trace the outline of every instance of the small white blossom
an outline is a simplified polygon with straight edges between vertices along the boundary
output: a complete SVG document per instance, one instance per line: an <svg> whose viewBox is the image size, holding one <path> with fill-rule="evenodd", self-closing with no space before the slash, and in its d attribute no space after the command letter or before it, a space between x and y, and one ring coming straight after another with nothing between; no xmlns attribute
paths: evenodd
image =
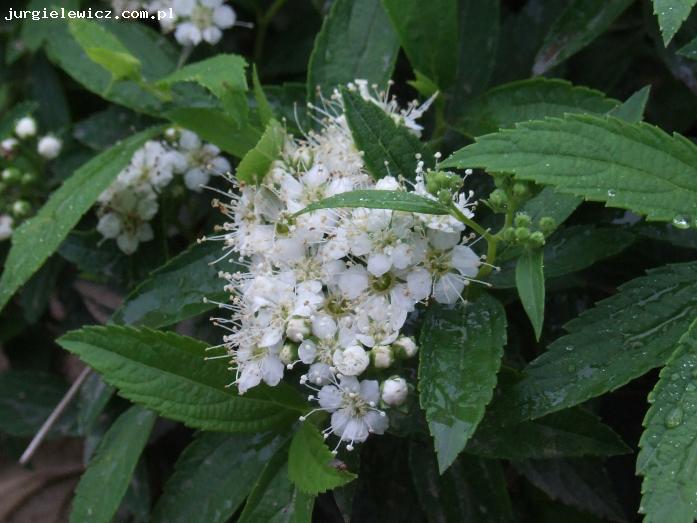
<svg viewBox="0 0 697 523"><path fill-rule="evenodd" d="M386 404L394 407L402 405L406 400L408 393L408 387L405 379L397 376L392 376L383 382L381 386L381 399Z"/></svg>
<svg viewBox="0 0 697 523"><path fill-rule="evenodd" d="M14 221L11 215L4 214L0 216L0 241L5 240L11 237L13 232L13 225Z"/></svg>
<svg viewBox="0 0 697 523"><path fill-rule="evenodd" d="M47 159L53 159L57 157L60 153L62 148L62 141L56 137L52 135L47 135L39 139L37 146L37 152L43 157Z"/></svg>
<svg viewBox="0 0 697 523"><path fill-rule="evenodd" d="M36 121L31 116L26 116L19 119L15 125L15 134L21 139L27 138L35 135L37 131L37 126Z"/></svg>

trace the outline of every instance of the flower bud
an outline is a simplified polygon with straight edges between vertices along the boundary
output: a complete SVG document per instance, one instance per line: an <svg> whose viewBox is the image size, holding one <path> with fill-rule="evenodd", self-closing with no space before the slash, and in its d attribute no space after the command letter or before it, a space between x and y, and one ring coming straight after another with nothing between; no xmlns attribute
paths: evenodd
<svg viewBox="0 0 697 523"><path fill-rule="evenodd" d="M37 131L36 121L30 116L26 116L18 120L15 126L15 133L18 137L22 139L30 137L35 135Z"/></svg>
<svg viewBox="0 0 697 523"><path fill-rule="evenodd" d="M390 406L396 407L402 405L406 400L408 393L408 388L406 380L398 376L392 376L383 382L381 386L381 398L384 403Z"/></svg>
<svg viewBox="0 0 697 523"><path fill-rule="evenodd" d="M530 236L531 232L529 228L525 227L517 227L515 230L515 236L517 241L523 241L527 240Z"/></svg>
<svg viewBox="0 0 697 523"><path fill-rule="evenodd" d="M18 200L13 203L11 210L12 214L16 217L19 218L28 216L31 211L31 206L28 201L22 200Z"/></svg>
<svg viewBox="0 0 697 523"><path fill-rule="evenodd" d="M540 247L544 245L545 243L545 238L543 233L539 231L536 231L531 234L529 239L530 243L536 247Z"/></svg>
<svg viewBox="0 0 697 523"><path fill-rule="evenodd" d="M301 342L311 333L311 329L309 321L303 318L293 318L288 321L286 329L286 335L289 340L296 342Z"/></svg>
<svg viewBox="0 0 697 523"><path fill-rule="evenodd" d="M408 336L402 336L392 343L393 352L398 358L402 359L406 359L415 356L418 351L418 348L413 338Z"/></svg>
<svg viewBox="0 0 697 523"><path fill-rule="evenodd" d="M514 218L514 225L517 227L530 227L531 223L531 219L529 215L526 213L520 212L522 213L517 213L515 217Z"/></svg>
<svg viewBox="0 0 697 523"><path fill-rule="evenodd" d="M394 361L394 357L392 348L390 346L378 345L371 349L370 356L372 363L375 368L387 368L391 366Z"/></svg>
<svg viewBox="0 0 697 523"><path fill-rule="evenodd" d="M555 228L557 224L555 219L549 216L545 216L539 219L539 227L544 234L547 235L551 233Z"/></svg>
<svg viewBox="0 0 697 523"><path fill-rule="evenodd" d="M25 172L27 173L22 174L20 182L23 186L27 186L30 185L35 182L37 178L35 174L30 172Z"/></svg>
<svg viewBox="0 0 697 523"><path fill-rule="evenodd" d="M4 155L10 155L16 148L19 142L14 138L8 138L0 141L0 148Z"/></svg>
<svg viewBox="0 0 697 523"><path fill-rule="evenodd" d="M62 148L62 141L54 136L50 135L46 135L40 139L37 145L37 150L39 154L43 157L47 159L54 159L59 155Z"/></svg>
<svg viewBox="0 0 697 523"><path fill-rule="evenodd" d="M510 243L515 242L516 239L515 234L515 229L512 227L507 227L507 228L503 230L502 235L503 240Z"/></svg>
<svg viewBox="0 0 697 523"><path fill-rule="evenodd" d="M299 358L302 362L306 364L310 364L314 362L317 354L317 346L315 342L311 340L303 340L298 347L297 353Z"/></svg>
<svg viewBox="0 0 697 523"><path fill-rule="evenodd" d="M495 189L489 196L489 202L494 210L501 210L506 208L508 204L508 197L504 191L500 189Z"/></svg>
<svg viewBox="0 0 697 523"><path fill-rule="evenodd" d="M353 345L343 350L336 350L333 356L333 361L338 371L342 374L349 376L356 376L361 374L368 366L370 359L368 355L364 349L357 345Z"/></svg>
<svg viewBox="0 0 697 523"><path fill-rule="evenodd" d="M21 173L17 168L11 167L3 170L1 176L3 181L11 184L21 181Z"/></svg>
<svg viewBox="0 0 697 523"><path fill-rule="evenodd" d="M13 225L14 221L12 217L8 215L4 214L0 216L0 241L5 240L11 237L13 230Z"/></svg>
<svg viewBox="0 0 697 523"><path fill-rule="evenodd" d="M516 182L513 184L512 191L514 196L520 199L526 198L530 193L529 187L527 183L521 182Z"/></svg>

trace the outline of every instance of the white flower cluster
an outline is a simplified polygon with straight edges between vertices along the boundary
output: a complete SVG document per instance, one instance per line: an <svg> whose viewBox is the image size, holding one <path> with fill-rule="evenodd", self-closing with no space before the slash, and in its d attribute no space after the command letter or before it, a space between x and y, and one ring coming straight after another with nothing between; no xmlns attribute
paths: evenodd
<svg viewBox="0 0 697 523"><path fill-rule="evenodd" d="M174 36L178 43L184 46L195 46L204 41L210 44L216 44L221 40L223 30L233 27L236 23L236 14L232 7L226 4L221 0L155 0L148 5L151 11L172 9L175 18L165 17L160 20L160 24L164 33L174 31Z"/></svg>
<svg viewBox="0 0 697 523"><path fill-rule="evenodd" d="M299 215L294 214L314 202L344 192L359 189L410 191L431 198L424 181L423 162L419 161L414 184L388 176L376 181L368 173L345 120L340 94L336 93L317 110L323 115L320 132L311 132L301 141L288 135L281 155L259 186L239 185L236 191L230 190L225 201L213 200L229 221L220 228L222 234L207 239L223 240L228 252L248 261L248 273L221 271L231 302L219 306L232 312L232 317L212 318L216 324L229 330L220 346L232 360L236 376L234 382L241 394L263 382L273 387L281 381L285 370L300 364L308 366L300 381L318 393L309 397L320 404L318 409L331 413L331 424L324 436L334 433L350 450L355 442L363 442L370 433L383 433L389 423L383 408L401 406L407 397L407 380L396 375L380 381L358 378L365 373L389 375L388 370L396 361L416 355L416 343L401 333L406 320L418 303L432 298L443 303L454 303L481 266L480 257L466 244L473 236L463 235L464 225L455 218L379 209L325 209ZM363 81L348 85L416 133L421 129L415 121L425 108L414 103L403 111L385 93L372 93ZM454 203L466 216L472 216L470 195L456 197Z"/></svg>
<svg viewBox="0 0 697 523"><path fill-rule="evenodd" d="M110 187L101 194L98 200L100 206L98 210L99 220L97 229L105 239L115 239L118 246L125 254L133 254L140 243L150 241L153 237L153 231L149 222L157 213L159 208L158 195L173 179L175 174L183 175L184 184L191 190L199 192L213 174L221 174L230 171L230 163L220 155L220 150L212 144L203 143L199 137L191 131L171 128L165 132L165 141L149 141L141 148L135 152L129 164L117 177Z"/></svg>
<svg viewBox="0 0 697 523"><path fill-rule="evenodd" d="M47 134L37 139L38 127L36 120L30 116L24 116L15 122L14 135L0 141L0 157L4 158L9 165L0 172L0 241L9 239L12 235L17 222L28 217L31 212L31 205L26 198L30 195L34 200L36 191L32 186L37 182L37 172L21 172L19 167L26 167L26 162L15 162L16 157L27 153L31 156L34 149L43 160L51 160L57 158L62 149L62 140L51 134Z"/></svg>

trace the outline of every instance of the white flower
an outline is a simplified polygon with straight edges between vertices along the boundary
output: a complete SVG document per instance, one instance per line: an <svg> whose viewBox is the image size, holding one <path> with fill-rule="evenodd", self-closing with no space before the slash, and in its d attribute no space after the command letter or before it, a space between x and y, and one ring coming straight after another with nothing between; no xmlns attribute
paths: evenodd
<svg viewBox="0 0 697 523"><path fill-rule="evenodd" d="M43 157L47 159L53 159L57 157L60 153L62 148L62 141L56 137L52 135L46 135L39 140L37 146L37 152Z"/></svg>
<svg viewBox="0 0 697 523"><path fill-rule="evenodd" d="M117 214L112 212L108 212L100 218L97 227L97 231L103 236L108 239L113 239L117 237L121 231L122 225L121 220Z"/></svg>
<svg viewBox="0 0 697 523"><path fill-rule="evenodd" d="M36 122L33 118L29 116L25 116L17 121L15 125L15 133L18 137L22 139L30 137L35 135L37 131L37 127Z"/></svg>
<svg viewBox="0 0 697 523"><path fill-rule="evenodd" d="M0 216L0 241L5 240L11 237L13 232L13 227L14 219L10 215L4 214Z"/></svg>
<svg viewBox="0 0 697 523"><path fill-rule="evenodd" d="M384 403L390 406L394 406L394 407L402 405L406 400L408 393L408 387L405 379L397 376L392 376L383 382L381 386L381 398Z"/></svg>
<svg viewBox="0 0 697 523"><path fill-rule="evenodd" d="M263 382L270 386L274 386L278 384L283 376L285 366L279 357L280 345L266 347L258 347L242 348L238 349L235 354L235 360L238 365L236 383L240 394L244 394L248 390L256 386Z"/></svg>
<svg viewBox="0 0 697 523"><path fill-rule="evenodd" d="M224 4L222 0L172 0L172 7L176 17L175 39L183 46L194 46L203 41L213 44L218 43L222 37L222 30L227 29L235 25L236 19L235 11L228 5ZM163 30L168 31L174 26L171 20L166 22L161 24Z"/></svg>
<svg viewBox="0 0 697 523"><path fill-rule="evenodd" d="M6 138L0 142L0 150L1 148L4 155L8 155L13 152L19 143L17 139L13 138Z"/></svg>
<svg viewBox="0 0 697 523"><path fill-rule="evenodd" d="M338 383L323 386L317 396L321 409L331 413L331 431L340 438L340 442L346 442L348 451L352 449L354 443L365 441L370 433L382 434L387 429L389 422L384 412L380 411L376 406L380 398L380 392L378 382L373 380L360 381L356 378L351 376L342 376Z"/></svg>
<svg viewBox="0 0 697 523"><path fill-rule="evenodd" d="M333 359L334 365L340 373L349 376L356 376L361 374L365 371L369 364L370 360L368 353L359 345L352 345L345 349L335 351Z"/></svg>

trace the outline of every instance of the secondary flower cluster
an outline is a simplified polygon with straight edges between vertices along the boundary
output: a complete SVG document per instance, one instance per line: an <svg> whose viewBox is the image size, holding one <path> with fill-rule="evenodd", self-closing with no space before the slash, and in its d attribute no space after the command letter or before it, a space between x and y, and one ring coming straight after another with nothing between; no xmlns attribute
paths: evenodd
<svg viewBox="0 0 697 523"><path fill-rule="evenodd" d="M54 159L60 154L62 147L62 140L51 134L47 134L37 139L38 127L36 120L30 116L25 116L16 121L14 128L14 135L0 141L0 160L2 167L0 174L0 241L10 238L18 222L30 216L33 211L32 203L36 204L40 193L36 186L39 176L42 172L46 161Z"/></svg>
<svg viewBox="0 0 697 523"><path fill-rule="evenodd" d="M98 222L97 229L105 239L115 239L118 246L125 254L133 254L140 243L150 241L153 237L153 232L150 222L159 210L158 195L174 178L174 174L181 174L186 187L199 193L212 174L220 174L229 171L230 165L227 160L220 155L220 150L212 144L203 143L195 133L187 130L171 128L165 132L165 140L150 140L134 153L129 165L120 173L110 187L99 196Z"/></svg>
<svg viewBox="0 0 697 523"><path fill-rule="evenodd" d="M174 37L181 46L193 47L204 41L210 44L216 44L221 40L223 31L236 25L236 14L233 8L221 0L112 0L112 7L117 11L144 9L152 13L162 12L166 15L159 18L161 28L164 33L174 32ZM170 12L174 15L169 17Z"/></svg>
<svg viewBox="0 0 697 523"><path fill-rule="evenodd" d="M241 394L263 382L273 387L281 381L285 371L306 365L299 381L317 392L308 398L319 403L317 410L331 413L331 423L324 436L334 433L350 450L355 442L363 442L370 433L382 433L389 426L385 408L402 406L407 396L407 380L388 371L400 360L414 356L418 349L413 339L402 334L405 322L418 303L432 298L443 303L454 303L477 272L482 260L467 244L473 236L464 234L464 225L454 218L380 209L324 209L296 215L309 204L344 192L361 189L413 192L431 198L421 160L417 162L413 182L388 176L376 181L368 172L347 125L338 91L319 108L313 108L322 115L321 129L299 140L287 135L282 152L260 184L252 186L235 182L223 201L212 202L228 218L215 239L224 241L227 256L234 254L248 265L248 273L221 271L231 301L219 306L232 312L231 317L213 318L214 322L228 330L220 346L232 360L236 386ZM418 135L421 129L415 121L426 108L414 104L403 110L387 94L371 91L363 80L348 85ZM471 194L454 196L453 205L470 218L472 214ZM367 374L378 379L363 379Z"/></svg>

